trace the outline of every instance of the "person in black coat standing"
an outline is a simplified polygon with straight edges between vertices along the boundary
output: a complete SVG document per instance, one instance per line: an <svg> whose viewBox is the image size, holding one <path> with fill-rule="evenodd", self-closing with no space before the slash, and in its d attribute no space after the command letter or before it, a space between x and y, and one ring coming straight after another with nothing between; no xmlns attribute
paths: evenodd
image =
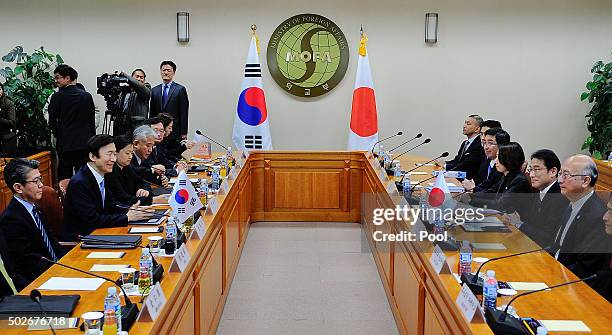
<svg viewBox="0 0 612 335"><path fill-rule="evenodd" d="M82 88L76 85L78 74L76 70L65 64L61 64L54 70L55 81L60 90L52 95L49 105L49 126L57 140L56 144L58 155L58 176L59 180L70 178L81 166L87 162L87 149L86 144L88 139L95 134L95 108L92 96Z"/></svg>
<svg viewBox="0 0 612 335"><path fill-rule="evenodd" d="M151 217L151 213L135 209L140 203L134 204L130 210L120 207L114 199L111 191L105 182L104 175L111 173L117 156L113 139L110 135L100 134L92 137L87 143L89 160L70 180L67 190L64 205L64 237L68 240L76 240L78 235L87 235L100 228L127 226L128 222L144 220Z"/></svg>
<svg viewBox="0 0 612 335"><path fill-rule="evenodd" d="M62 256L59 244L47 228L45 218L34 203L42 197L43 187L43 180L38 168L38 161L19 158L9 161L4 170L4 180L13 193L13 197L0 218L0 227L8 248L9 259L14 263L14 273L10 274L17 289L21 290L50 267L47 262L42 261L41 256L56 261Z"/></svg>
<svg viewBox="0 0 612 335"><path fill-rule="evenodd" d="M187 138L188 128L189 101L186 88L183 86L173 81L176 70L176 63L166 60L161 63L160 67L160 71L162 79L162 84L155 86L152 90L150 112L151 117L156 116L161 113L168 113L174 118L174 129L170 136L171 138L179 141Z"/></svg>
<svg viewBox="0 0 612 335"><path fill-rule="evenodd" d="M469 115L463 124L463 133L467 138L461 145L457 154L454 159L447 162L441 161L437 161L437 164L442 166L448 171L462 171L466 172L466 179L474 179L478 172L481 163L485 157L485 153L480 139L481 126L483 121L481 117L477 115Z"/></svg>

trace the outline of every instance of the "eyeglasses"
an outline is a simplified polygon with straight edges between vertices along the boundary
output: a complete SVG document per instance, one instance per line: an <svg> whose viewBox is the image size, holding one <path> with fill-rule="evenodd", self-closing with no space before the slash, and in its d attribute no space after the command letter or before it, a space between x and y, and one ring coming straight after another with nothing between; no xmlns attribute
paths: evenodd
<svg viewBox="0 0 612 335"><path fill-rule="evenodd" d="M590 177L590 175L584 174L572 174L568 171L562 171L557 174L558 179L566 179L572 177L580 177L578 176L585 177Z"/></svg>
<svg viewBox="0 0 612 335"><path fill-rule="evenodd" d="M43 185L43 179L41 175L40 177L38 177L32 180L27 180L23 182L25 183L34 183L38 184Z"/></svg>
<svg viewBox="0 0 612 335"><path fill-rule="evenodd" d="M483 147L492 146L497 146L497 143L493 142L483 141L481 142Z"/></svg>
<svg viewBox="0 0 612 335"><path fill-rule="evenodd" d="M538 173L539 171L548 170L545 168L537 167L533 167L529 166L526 170L527 173L532 173L530 172Z"/></svg>

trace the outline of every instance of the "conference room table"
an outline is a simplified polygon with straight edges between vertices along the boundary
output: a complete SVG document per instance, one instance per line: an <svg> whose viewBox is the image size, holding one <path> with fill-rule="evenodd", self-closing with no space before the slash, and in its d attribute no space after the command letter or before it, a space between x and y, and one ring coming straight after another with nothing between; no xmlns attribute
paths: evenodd
<svg viewBox="0 0 612 335"><path fill-rule="evenodd" d="M467 321L455 302L462 286L451 273L438 274L429 260L434 247L429 241L401 242L377 242L372 237L374 232L396 233L416 228L410 220L392 220L376 226L372 221L372 211L376 208L394 208L405 203L405 199L394 190L394 182L386 176L370 153L358 151L253 151L248 157L238 156L236 168L223 183L222 192L209 200L209 210L201 211L206 230L203 237L188 240L185 245L190 256L183 271L170 271L172 257L156 257L166 270L160 283L165 299L155 318L141 317L130 330L130 334L215 334L231 284L251 223L259 221L360 222L369 244L400 334L493 334L484 321ZM594 334L609 334L612 327L612 306L586 284L578 283L518 299L513 305L520 316L548 320L582 320ZM498 280L525 282L544 282L549 286L578 278L544 251L488 263L483 270L495 270ZM450 232L458 240L485 243L503 243L505 250L475 250L474 257L493 257L539 248L536 244L519 231L510 226L511 233L467 233L455 226ZM127 264L137 269L142 249L123 249L125 256L120 259L106 260L85 258L92 250L77 246L59 261L87 271L95 264ZM43 295L80 294L81 298L71 316L78 317L89 311L101 311L109 283L104 283L96 291L42 291ZM86 277L69 269L54 265L19 293L26 295L52 277ZM412 177L413 184L432 175L433 166L422 166ZM404 170L410 169L417 163L427 161L423 157L405 155L401 161ZM457 273L458 251L445 251L446 261L452 271ZM97 229L94 234L127 234L130 227ZM2 334L24 334L29 332L24 328L2 329ZM58 334L80 334L78 329L57 330ZM115 272L101 273L116 280L120 275ZM148 236L161 234L142 234L142 246L146 245ZM499 297L498 306L507 303L510 297ZM143 310L141 297L130 297Z"/></svg>

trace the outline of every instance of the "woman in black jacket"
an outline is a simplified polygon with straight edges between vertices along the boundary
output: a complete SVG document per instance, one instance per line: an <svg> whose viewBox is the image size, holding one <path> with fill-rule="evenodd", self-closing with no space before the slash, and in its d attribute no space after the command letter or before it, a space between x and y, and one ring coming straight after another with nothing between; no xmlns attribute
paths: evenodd
<svg viewBox="0 0 612 335"><path fill-rule="evenodd" d="M16 114L14 104L5 94L3 85L0 82L0 156L7 157L13 156L16 154L17 138L15 131L16 123Z"/></svg>
<svg viewBox="0 0 612 335"><path fill-rule="evenodd" d="M499 145L497 160L495 167L503 176L497 183L483 193L475 193L470 203L472 206L492 208L509 213L517 211L521 217L525 217L529 208L529 203L532 199L529 195L532 191L530 184L522 171L525 160L524 152L520 144L513 142Z"/></svg>
<svg viewBox="0 0 612 335"><path fill-rule="evenodd" d="M120 136L115 136L114 141L117 152L117 160L114 165L112 173L106 174L105 177L106 184L112 193L114 199L119 203L130 206L140 201L140 205L149 205L153 203L161 203L166 200L161 196L154 197L149 184L134 172L130 164L133 154L133 145L131 139L125 134Z"/></svg>

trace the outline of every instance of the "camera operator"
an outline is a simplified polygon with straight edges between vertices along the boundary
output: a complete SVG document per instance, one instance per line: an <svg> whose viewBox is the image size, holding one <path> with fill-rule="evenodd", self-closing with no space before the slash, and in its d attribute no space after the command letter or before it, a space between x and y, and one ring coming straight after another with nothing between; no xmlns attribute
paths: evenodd
<svg viewBox="0 0 612 335"><path fill-rule="evenodd" d="M139 68L132 72L131 77L123 72L116 74L120 77L126 78L129 86L131 90L127 92L123 92L120 97L120 105L118 106L121 112L115 118L113 126L113 135L120 135L128 133L131 134L135 128L143 124L144 120L148 119L149 111L149 102L151 94L151 89L150 84L145 82L146 76L145 71Z"/></svg>

